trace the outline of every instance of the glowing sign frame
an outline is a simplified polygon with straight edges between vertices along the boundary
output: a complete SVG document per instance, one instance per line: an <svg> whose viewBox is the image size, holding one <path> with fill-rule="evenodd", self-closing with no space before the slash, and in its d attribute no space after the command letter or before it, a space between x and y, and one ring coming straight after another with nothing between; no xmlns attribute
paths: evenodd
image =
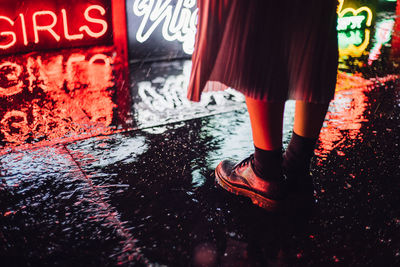
<svg viewBox="0 0 400 267"><path fill-rule="evenodd" d="M365 21L365 23L366 27L370 27L372 22L373 17L373 13L371 9L367 6L363 6L357 9L351 8L347 8L343 9L344 1L345 0L339 0L339 3L337 11L338 15L338 23L337 30L340 31L350 29L361 29L362 27L363 22ZM367 17L358 14L363 13L361 12L365 12L367 13ZM345 16L350 13L354 15L352 16Z"/></svg>
<svg viewBox="0 0 400 267"><path fill-rule="evenodd" d="M364 32L364 36L363 41L359 44L355 43L351 43L346 47L344 48L339 46L339 56L342 57L348 56L357 57L361 57L365 51L368 47L370 43L371 36L370 31L369 29L365 29ZM340 32L339 34L339 39L340 37ZM362 30L358 30L356 31L360 31ZM339 42L340 44L340 39Z"/></svg>
<svg viewBox="0 0 400 267"><path fill-rule="evenodd" d="M14 3L7 0L0 0L1 7L0 14L0 55L43 50L98 45L109 45L113 44L113 11L111 7L113 2L117 2L117 0L94 0L89 2L82 0L70 0L67 5L64 0L50 0L38 2L33 0L25 0L23 5L18 2Z"/></svg>
<svg viewBox="0 0 400 267"><path fill-rule="evenodd" d="M197 28L197 16L198 12L196 0L126 0L126 5L128 26L129 46L134 49L129 50L129 55L131 62L136 62L178 58L189 58L194 49L195 35Z"/></svg>
<svg viewBox="0 0 400 267"><path fill-rule="evenodd" d="M133 14L139 17L143 17L142 22L141 22L136 34L136 40L141 43L145 42L150 36L161 22L164 20L164 23L162 27L162 35L165 40L170 41L180 41L183 45L183 51L188 54L192 54L193 52L197 18L198 11L195 0L178 0L174 8L168 1L161 5L161 0L155 0L149 1L143 0L134 0L132 8ZM154 23L148 28L146 32L145 29L148 23ZM190 9L196 8L193 12Z"/></svg>

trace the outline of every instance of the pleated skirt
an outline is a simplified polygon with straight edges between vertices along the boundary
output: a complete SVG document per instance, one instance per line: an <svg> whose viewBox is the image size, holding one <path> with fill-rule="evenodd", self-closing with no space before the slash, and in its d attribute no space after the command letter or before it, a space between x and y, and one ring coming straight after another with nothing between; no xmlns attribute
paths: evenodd
<svg viewBox="0 0 400 267"><path fill-rule="evenodd" d="M281 102L290 99L316 103L328 103L334 95L337 74L338 56L336 0L198 0L199 13L194 53L192 57L192 69L188 89L188 99L199 102L202 92L209 91L221 90L231 87L250 97L271 102Z"/></svg>

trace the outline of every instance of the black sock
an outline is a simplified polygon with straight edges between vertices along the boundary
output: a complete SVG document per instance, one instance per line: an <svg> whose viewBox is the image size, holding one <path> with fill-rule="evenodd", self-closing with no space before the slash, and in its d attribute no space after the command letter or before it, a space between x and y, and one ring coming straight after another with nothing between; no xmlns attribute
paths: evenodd
<svg viewBox="0 0 400 267"><path fill-rule="evenodd" d="M314 154L314 150L316 142L317 142L317 138L308 138L300 136L293 132L291 140L284 154L283 159L283 166L288 172L297 173L301 175L305 175L309 174L310 164L312 158Z"/></svg>
<svg viewBox="0 0 400 267"><path fill-rule="evenodd" d="M265 179L278 179L282 178L282 149L272 150L264 150L259 148L255 146L254 160L253 165L255 174L258 176Z"/></svg>

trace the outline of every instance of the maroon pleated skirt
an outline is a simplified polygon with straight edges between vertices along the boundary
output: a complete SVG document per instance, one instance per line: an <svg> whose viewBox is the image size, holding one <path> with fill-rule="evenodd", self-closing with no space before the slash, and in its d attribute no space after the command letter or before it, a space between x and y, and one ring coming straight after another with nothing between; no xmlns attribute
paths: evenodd
<svg viewBox="0 0 400 267"><path fill-rule="evenodd" d="M202 91L222 90L229 87L233 88L250 97L271 102L281 102L290 99L300 100L317 103L327 103L333 98L335 89L338 59L336 0L202 0L198 0L199 13L195 46L195 51L192 57L192 70L188 90L188 98L194 101L199 101Z"/></svg>

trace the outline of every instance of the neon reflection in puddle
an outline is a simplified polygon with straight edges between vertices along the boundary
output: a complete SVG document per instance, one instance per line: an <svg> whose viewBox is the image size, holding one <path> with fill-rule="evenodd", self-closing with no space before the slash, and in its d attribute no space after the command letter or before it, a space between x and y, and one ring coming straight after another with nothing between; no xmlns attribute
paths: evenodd
<svg viewBox="0 0 400 267"><path fill-rule="evenodd" d="M20 145L26 143L37 143L41 141L59 141L65 138L75 138L82 134L94 134L108 131L113 119L113 110L115 106L112 100L115 82L113 77L112 58L109 48L97 48L86 51L70 52L52 54L20 56L3 59L0 63L0 139L3 145Z"/></svg>

